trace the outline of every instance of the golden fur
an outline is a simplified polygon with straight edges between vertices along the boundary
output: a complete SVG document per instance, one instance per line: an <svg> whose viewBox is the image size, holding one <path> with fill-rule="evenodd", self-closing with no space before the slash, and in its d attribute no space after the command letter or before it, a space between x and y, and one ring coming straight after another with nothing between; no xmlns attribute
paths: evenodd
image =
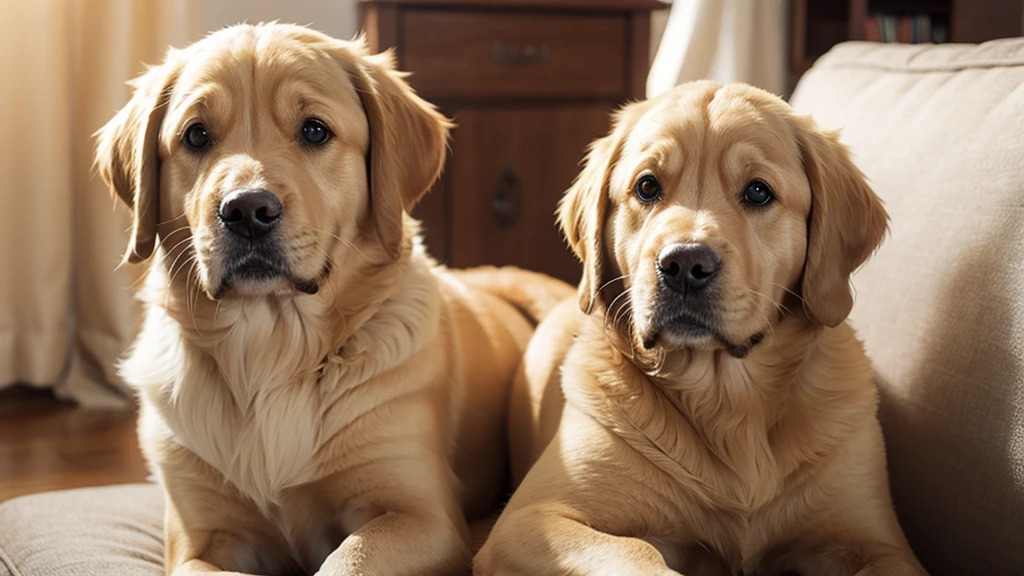
<svg viewBox="0 0 1024 576"><path fill-rule="evenodd" d="M924 574L901 532L890 501L882 433L876 417L877 394L863 347L845 320L853 304L848 277L880 243L886 229L887 214L833 134L823 131L775 97L746 85L686 84L658 98L628 106L617 115L611 134L594 143L583 171L560 205L560 220L569 243L585 266L577 303L565 302L542 322L529 345L513 394L510 427L513 473L521 482L474 563L475 574L743 574L774 575ZM718 306L711 336L675 331L665 314L655 262L662 247L677 242L706 244L722 258L715 286ZM746 185L757 178L773 189L776 199L764 208L740 201ZM661 181L662 196L654 202L641 202L632 189L646 173Z"/></svg>
<svg viewBox="0 0 1024 576"><path fill-rule="evenodd" d="M516 306L538 316L571 289L555 280L514 270L481 270L460 275L434 265L417 241L418 226L406 213L437 178L443 165L449 122L410 90L393 69L389 55L369 56L362 42L341 42L298 26L268 25L230 27L168 57L138 80L132 100L99 134L97 166L115 193L133 208L134 225L126 261L153 260L142 293L147 308L144 327L120 371L137 392L141 406L139 433L142 449L166 491L166 567L168 575L223 570L252 573L401 574L468 572L471 547L466 521L487 516L498 502L504 483L504 419L508 387L533 326ZM230 235L218 221L218 206L232 190L270 189L284 206L275 235L287 272L259 280L232 279L226 260ZM310 117L323 121L334 135L320 147L298 141ZM200 152L185 148L182 137L197 121L206 125L213 143Z"/></svg>

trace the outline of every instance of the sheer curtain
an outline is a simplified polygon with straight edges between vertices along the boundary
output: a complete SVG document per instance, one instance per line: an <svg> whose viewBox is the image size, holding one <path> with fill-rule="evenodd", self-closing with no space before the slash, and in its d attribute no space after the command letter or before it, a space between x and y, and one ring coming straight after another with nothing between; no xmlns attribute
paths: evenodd
<svg viewBox="0 0 1024 576"><path fill-rule="evenodd" d="M665 29L648 78L647 95L653 97L681 83L705 78L722 82L739 81L746 82L777 94L782 94L786 89L785 53L787 4L786 0L674 0Z"/></svg>
<svg viewBox="0 0 1024 576"><path fill-rule="evenodd" d="M129 99L129 89L124 83L144 70L143 62L159 62L168 45L182 45L193 39L197 30L195 0L32 0L0 2L0 124L4 131L0 133L0 388L18 383L39 387L53 387L58 395L91 406L124 406L129 396L114 371L115 362L133 335L138 311L130 288L141 270L115 267L126 245L127 211L116 205L92 169L93 133Z"/></svg>

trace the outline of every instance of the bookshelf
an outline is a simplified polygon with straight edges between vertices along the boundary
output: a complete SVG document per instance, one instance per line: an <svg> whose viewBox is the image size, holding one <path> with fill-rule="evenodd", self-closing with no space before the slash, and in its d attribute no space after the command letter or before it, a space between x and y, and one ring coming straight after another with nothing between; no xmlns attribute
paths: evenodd
<svg viewBox="0 0 1024 576"><path fill-rule="evenodd" d="M834 45L847 40L914 42L943 42L976 43L993 39L1021 35L1024 27L1024 0L792 0L789 73L790 88L814 61Z"/></svg>

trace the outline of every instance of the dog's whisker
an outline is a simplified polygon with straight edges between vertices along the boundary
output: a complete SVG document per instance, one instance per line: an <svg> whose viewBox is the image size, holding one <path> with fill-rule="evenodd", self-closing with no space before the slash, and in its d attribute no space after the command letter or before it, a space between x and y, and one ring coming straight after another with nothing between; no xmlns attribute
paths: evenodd
<svg viewBox="0 0 1024 576"><path fill-rule="evenodd" d="M632 312L632 301L627 298L615 313L611 325L613 329L618 325L619 321L631 316Z"/></svg>
<svg viewBox="0 0 1024 576"><path fill-rule="evenodd" d="M187 302L191 300L190 313L194 327L200 336L204 336L198 325L196 318L196 309L200 290L200 286L198 284L198 271L196 267L196 263L194 261L190 266L189 271L186 277L186 294ZM194 285L191 279L192 271L196 271L196 281ZM192 290L193 286L195 290L195 295L194 299L188 297L188 295Z"/></svg>
<svg viewBox="0 0 1024 576"><path fill-rule="evenodd" d="M172 286L177 276L186 266L190 265L191 261L193 257L191 256L182 261L180 266L175 269L173 267L171 270L171 275L168 280L165 288L169 293Z"/></svg>
<svg viewBox="0 0 1024 576"><path fill-rule="evenodd" d="M223 300L218 300L215 308L215 312L213 322L215 328L217 327L219 314Z"/></svg>
<svg viewBox="0 0 1024 576"><path fill-rule="evenodd" d="M190 224L186 224L166 234L161 234L161 241L166 238L169 238L174 235L178 233L190 229Z"/></svg>
<svg viewBox="0 0 1024 576"><path fill-rule="evenodd" d="M782 289L795 297L803 303L805 299L800 295L787 287L773 282L770 282L771 285Z"/></svg>
<svg viewBox="0 0 1024 576"><path fill-rule="evenodd" d="M171 287L178 273L188 265L195 256L195 254L191 254L176 271L173 266L177 263L177 258L169 269L170 276L164 290L165 296L164 303L164 307L167 308L169 304L169 299L172 292Z"/></svg>
<svg viewBox="0 0 1024 576"><path fill-rule="evenodd" d="M338 235L328 231L314 229L313 231L318 233L325 234L343 243L354 250L367 262L371 262L371 260L357 247L350 241L339 236Z"/></svg>
<svg viewBox="0 0 1024 576"><path fill-rule="evenodd" d="M180 215L165 221L160 222L156 225L158 226L162 226L160 225L168 224L176 220L186 217L186 213L185 215L184 213Z"/></svg>
<svg viewBox="0 0 1024 576"><path fill-rule="evenodd" d="M192 290L191 275L195 267L190 263L187 270L185 280L185 300L186 310L191 318L194 327L199 334L199 329L197 325L194 313L192 311Z"/></svg>
<svg viewBox="0 0 1024 576"><path fill-rule="evenodd" d="M611 312L614 308L616 302L621 298L631 292L632 287L631 287L624 290L614 298L607 308L608 312ZM607 319L607 312L606 317Z"/></svg>
<svg viewBox="0 0 1024 576"><path fill-rule="evenodd" d="M170 249L166 251L171 254L175 249L183 243L189 240L192 236L188 236L176 244ZM135 288L138 283L145 275L140 275L139 279L135 280L128 288ZM186 229L189 226L187 225L170 233L166 237L168 238L179 231ZM165 237L161 236L158 241L158 247L162 247ZM115 271L120 268L125 264L122 262L115 267Z"/></svg>
<svg viewBox="0 0 1024 576"><path fill-rule="evenodd" d="M190 296L191 296L190 285L190 276L192 269L191 264L187 262L182 264L182 269L185 269L186 264L188 264L188 268L186 273L185 284L185 295L184 304L187 312L191 315ZM193 318L193 323L195 323L194 316Z"/></svg>
<svg viewBox="0 0 1024 576"><path fill-rule="evenodd" d="M624 289L618 294L613 298L612 302L607 306L610 311L614 305L616 301L624 295L628 294L632 290L632 286Z"/></svg>
<svg viewBox="0 0 1024 576"><path fill-rule="evenodd" d="M620 322L623 323L628 322L628 320L632 318L632 302L627 302L620 306L618 311L617 311L613 322L613 326L617 326Z"/></svg>
<svg viewBox="0 0 1024 576"><path fill-rule="evenodd" d="M192 236L187 234L184 238L175 243L172 247L165 249L168 255L173 254L179 246L191 240ZM175 231L165 236L161 236L158 242L158 248L164 248L164 241L168 239L176 233L189 227L186 224L186 226ZM181 253L186 252L183 249Z"/></svg>
<svg viewBox="0 0 1024 576"><path fill-rule="evenodd" d="M627 303L621 307L616 313L615 317L613 318L612 327L616 328L621 321L628 321L632 313L631 305Z"/></svg>
<svg viewBox="0 0 1024 576"><path fill-rule="evenodd" d="M631 275L627 274L624 274L605 283L595 290L592 295L586 312L589 315L591 312L598 296L604 289L613 283L617 281L626 279ZM609 306L608 310L611 310L611 306Z"/></svg>
<svg viewBox="0 0 1024 576"><path fill-rule="evenodd" d="M764 312L760 312L766 323L771 336L771 338L777 354L784 359L788 360L782 352L775 332L774 325L767 316Z"/></svg>
<svg viewBox="0 0 1024 576"><path fill-rule="evenodd" d="M330 254L326 251L318 246L314 245L314 248L319 252L324 255L328 262L332 267L336 265L336 262Z"/></svg>
<svg viewBox="0 0 1024 576"><path fill-rule="evenodd" d="M626 279L631 275L627 274L624 274L605 283L599 287L599 288L595 291L599 293L613 283L617 281Z"/></svg>
<svg viewBox="0 0 1024 576"><path fill-rule="evenodd" d="M181 271L189 262L196 258L195 252L188 256L185 260L181 262L181 266L176 270L174 269L182 255L188 253L184 251L179 254L168 268L171 275L167 283L167 289L171 286L177 273Z"/></svg>
<svg viewBox="0 0 1024 576"><path fill-rule="evenodd" d="M344 315L338 306L338 299L337 288L334 283L329 283L332 290L332 309L340 315ZM328 252L317 246L316 250L323 254L332 268L336 267L336 262Z"/></svg>
<svg viewBox="0 0 1024 576"><path fill-rule="evenodd" d="M757 291L751 289L747 289L748 293L762 298L766 300L772 304L775 308L781 312L784 312L788 314L792 314L792 311L782 304L778 302L776 302L768 296L761 293Z"/></svg>
<svg viewBox="0 0 1024 576"><path fill-rule="evenodd" d="M192 237L188 237L175 244L172 248L168 250L168 254L172 254L181 244L188 241ZM170 269L173 269L174 264L177 260L179 258L184 254L188 253L188 250L181 250L175 258L170 267Z"/></svg>
<svg viewBox="0 0 1024 576"><path fill-rule="evenodd" d="M186 251L181 251L174 259L171 264L168 268L168 271L172 273L172 277L171 280L173 280L173 276L175 271L175 266L177 266L178 262L183 256L188 255L182 263L182 265L190 260L195 257L195 253L190 254ZM169 280L168 284L169 286L171 282Z"/></svg>

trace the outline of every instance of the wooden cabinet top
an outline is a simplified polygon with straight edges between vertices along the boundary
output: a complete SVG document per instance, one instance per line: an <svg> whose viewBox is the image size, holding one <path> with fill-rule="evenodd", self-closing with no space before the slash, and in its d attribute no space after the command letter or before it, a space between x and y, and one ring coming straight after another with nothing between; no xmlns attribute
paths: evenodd
<svg viewBox="0 0 1024 576"><path fill-rule="evenodd" d="M513 9L546 10L603 11L649 11L669 8L670 5L658 0L362 0L362 4L381 5L390 5L412 7L465 8L480 9Z"/></svg>

